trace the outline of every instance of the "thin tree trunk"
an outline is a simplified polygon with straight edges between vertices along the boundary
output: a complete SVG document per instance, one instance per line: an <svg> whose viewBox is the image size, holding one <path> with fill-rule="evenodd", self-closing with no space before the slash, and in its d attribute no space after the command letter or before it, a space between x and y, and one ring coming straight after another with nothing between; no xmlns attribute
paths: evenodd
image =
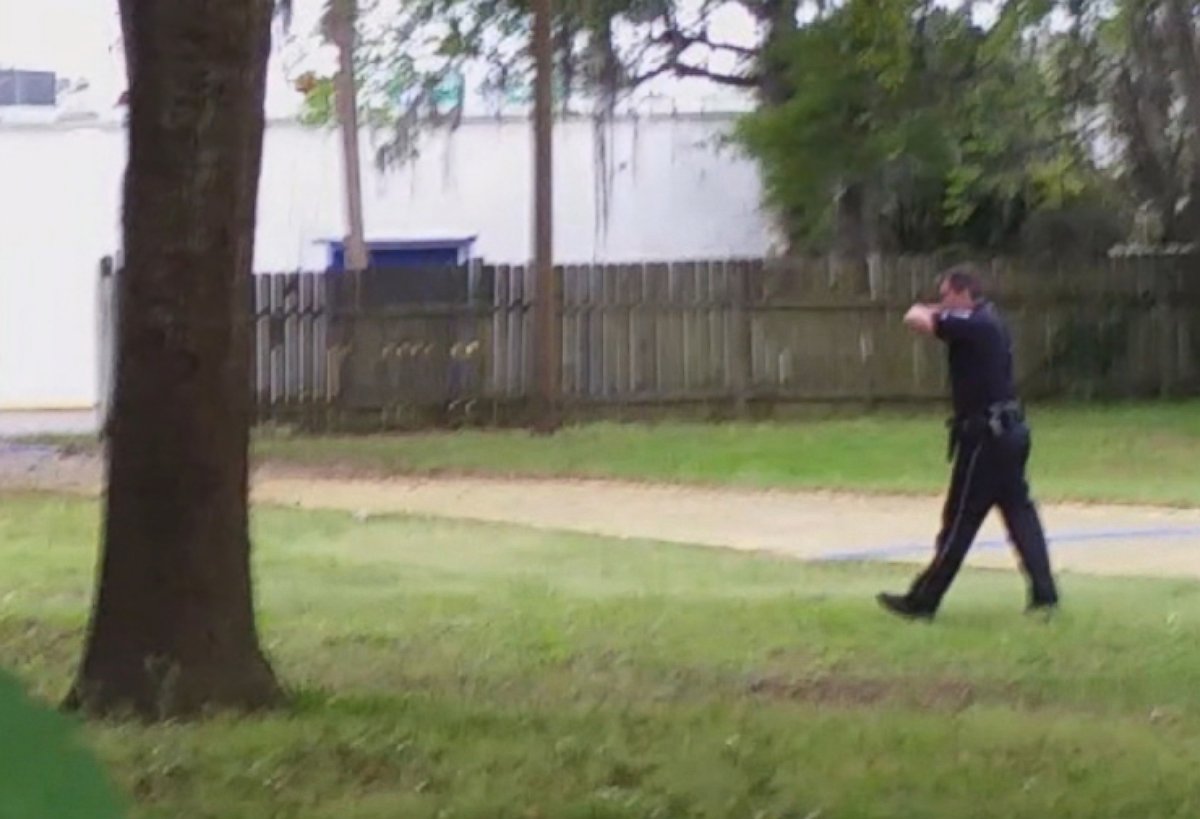
<svg viewBox="0 0 1200 819"><path fill-rule="evenodd" d="M362 202L361 165L359 146L358 105L354 71L354 55L357 37L357 0L332 0L326 12L325 26L327 39L335 45L338 51L339 69L334 80L336 109L342 143L344 190L346 205L346 234L344 248L345 269L355 271L366 270L369 264L369 256L366 244Z"/></svg>
<svg viewBox="0 0 1200 819"><path fill-rule="evenodd" d="M208 708L257 708L275 703L281 692L260 649L253 614L248 525L248 434L251 412L248 304L264 121L265 72L270 46L272 0L121 0L120 7L130 55L129 154L124 193L124 268L119 281L121 305L115 394L108 450L108 490L99 583L82 666L66 705L94 714L132 712L151 719L196 715Z"/></svg>
<svg viewBox="0 0 1200 819"><path fill-rule="evenodd" d="M840 292L863 293L870 291L869 258L877 249L877 234L869 189L866 183L856 182L845 186L835 199L835 218L833 242L831 257L833 284Z"/></svg>
<svg viewBox="0 0 1200 819"><path fill-rule="evenodd" d="M776 107L788 101L793 93L792 84L788 77L788 63L780 49L797 30L797 0L768 0L762 4L761 19L767 30L762 43L759 69L760 75L758 93L760 104L765 107Z"/></svg>
<svg viewBox="0 0 1200 819"><path fill-rule="evenodd" d="M557 295L555 273L553 265L553 45L552 40L553 0L534 0L533 9L532 48L535 60L534 141L534 203L533 260L536 282L535 309L535 357L536 389L534 431L544 434L554 433L559 425L557 411L559 364L561 357L556 326Z"/></svg>

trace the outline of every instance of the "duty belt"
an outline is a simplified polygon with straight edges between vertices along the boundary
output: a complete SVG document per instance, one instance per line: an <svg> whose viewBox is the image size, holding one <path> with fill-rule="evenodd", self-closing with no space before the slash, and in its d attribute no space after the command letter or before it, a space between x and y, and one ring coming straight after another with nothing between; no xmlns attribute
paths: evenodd
<svg viewBox="0 0 1200 819"><path fill-rule="evenodd" d="M992 403L983 413L966 416L957 416L947 421L948 435L948 459L952 461L962 438L989 434L993 437L998 437L1024 422L1024 412L1019 400Z"/></svg>

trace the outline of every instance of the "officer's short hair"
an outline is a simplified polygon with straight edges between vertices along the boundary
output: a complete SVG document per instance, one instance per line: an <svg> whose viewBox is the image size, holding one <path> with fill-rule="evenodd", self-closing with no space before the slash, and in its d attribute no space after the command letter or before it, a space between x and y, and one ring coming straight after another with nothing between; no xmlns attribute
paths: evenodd
<svg viewBox="0 0 1200 819"><path fill-rule="evenodd" d="M978 301L984 297L984 289L981 276L972 264L959 264L944 271L939 278L939 285L945 282L954 293L968 292L973 301Z"/></svg>

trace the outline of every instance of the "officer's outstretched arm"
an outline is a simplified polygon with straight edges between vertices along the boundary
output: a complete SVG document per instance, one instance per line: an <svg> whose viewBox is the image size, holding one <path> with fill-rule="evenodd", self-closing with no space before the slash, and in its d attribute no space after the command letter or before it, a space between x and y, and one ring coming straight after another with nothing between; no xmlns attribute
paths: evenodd
<svg viewBox="0 0 1200 819"><path fill-rule="evenodd" d="M936 329L937 313L937 308L922 304L915 304L908 311L903 319L905 326L917 333L928 335L933 335Z"/></svg>

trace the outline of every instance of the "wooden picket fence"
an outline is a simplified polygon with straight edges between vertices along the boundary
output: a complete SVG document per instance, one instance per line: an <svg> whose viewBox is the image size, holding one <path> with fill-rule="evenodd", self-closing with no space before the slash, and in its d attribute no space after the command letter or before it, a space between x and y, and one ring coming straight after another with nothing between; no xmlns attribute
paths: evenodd
<svg viewBox="0 0 1200 819"><path fill-rule="evenodd" d="M736 408L791 402L885 402L937 400L946 394L944 351L904 330L900 318L914 299L930 296L938 267L932 259L894 257L865 268L856 293L826 260L725 260L662 264L565 266L558 273L561 402L568 409L699 404ZM252 384L261 420L337 426L355 418L386 425L430 423L457 417L492 421L523 405L533 392L533 276L526 267L473 265L456 268L375 270L358 273L261 274L254 279L255 348ZM988 279L1013 328L1020 381L1029 396L1111 396L1180 395L1200 392L1200 271L1193 256L1117 258L1075 268L1027 269L1008 261L987 266Z"/></svg>

